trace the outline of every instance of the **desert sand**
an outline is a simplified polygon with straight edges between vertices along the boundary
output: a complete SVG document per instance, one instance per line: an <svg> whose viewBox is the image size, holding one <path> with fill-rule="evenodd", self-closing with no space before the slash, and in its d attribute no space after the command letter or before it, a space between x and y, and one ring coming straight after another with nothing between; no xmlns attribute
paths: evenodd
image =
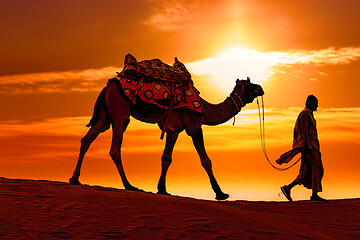
<svg viewBox="0 0 360 240"><path fill-rule="evenodd" d="M191 198L174 196L166 196L144 192L133 192L120 189L84 185L78 186L66 183L41 180L32 180L0 178L0 239L151 239L360 239L360 199L349 199L331 200L327 203L316 203L308 201L282 202L219 201L200 200Z"/></svg>

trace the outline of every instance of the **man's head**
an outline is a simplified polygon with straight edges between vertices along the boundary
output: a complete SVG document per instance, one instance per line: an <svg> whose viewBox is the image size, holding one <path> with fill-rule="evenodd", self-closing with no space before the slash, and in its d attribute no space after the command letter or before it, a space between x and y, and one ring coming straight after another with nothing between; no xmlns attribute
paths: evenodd
<svg viewBox="0 0 360 240"><path fill-rule="evenodd" d="M306 104L306 108L307 108L313 111L317 111L318 105L318 100L314 95L310 95L307 97Z"/></svg>

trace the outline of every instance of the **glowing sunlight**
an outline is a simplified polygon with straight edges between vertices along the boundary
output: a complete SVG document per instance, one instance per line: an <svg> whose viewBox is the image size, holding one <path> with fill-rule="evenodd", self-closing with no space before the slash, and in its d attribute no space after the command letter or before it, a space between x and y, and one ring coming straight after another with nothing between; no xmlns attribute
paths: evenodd
<svg viewBox="0 0 360 240"><path fill-rule="evenodd" d="M214 58L209 58L191 63L187 64L187 65L192 73L198 75L208 75L208 77L214 81L226 91L230 91L234 85L235 79L246 79L246 77L250 77L253 83L261 83L267 80L273 73L270 68L276 65L282 60L283 53L277 52L264 53L255 50L238 47L233 47L224 51Z"/></svg>
<svg viewBox="0 0 360 240"><path fill-rule="evenodd" d="M255 83L261 84L265 81L269 80L271 76L277 72L285 73L281 71L277 67L289 66L298 64L302 65L311 64L314 66L337 65L348 64L360 59L360 48L349 47L336 49L332 47L326 49L322 49L314 51L298 50L290 50L279 52L262 52L252 49L241 47L232 47L225 50L215 57L204 59L186 64L192 74L201 76L205 76L209 79L213 80L217 85L227 92L231 91L236 79L245 79L248 77ZM318 74L323 74L322 72L318 71Z"/></svg>

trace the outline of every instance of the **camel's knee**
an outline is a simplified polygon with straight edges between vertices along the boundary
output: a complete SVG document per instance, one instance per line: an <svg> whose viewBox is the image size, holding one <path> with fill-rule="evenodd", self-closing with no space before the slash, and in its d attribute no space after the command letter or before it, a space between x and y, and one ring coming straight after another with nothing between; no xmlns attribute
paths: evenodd
<svg viewBox="0 0 360 240"><path fill-rule="evenodd" d="M212 163L210 159L206 158L205 159L201 159L201 165L206 169L211 169L212 167Z"/></svg>
<svg viewBox="0 0 360 240"><path fill-rule="evenodd" d="M87 134L86 137L85 135L82 139L81 137L80 143L81 141L81 145L80 149L82 150L86 150L90 145L93 140L91 139L90 138Z"/></svg>
<svg viewBox="0 0 360 240"><path fill-rule="evenodd" d="M170 154L163 154L161 159L162 165L168 166L169 165L172 163L172 158Z"/></svg>
<svg viewBox="0 0 360 240"><path fill-rule="evenodd" d="M109 153L109 155L110 155L112 159L115 164L121 164L121 152L120 150L116 148L117 149L111 149Z"/></svg>
<svg viewBox="0 0 360 240"><path fill-rule="evenodd" d="M115 150L111 149L109 153L110 157L114 160L112 161L120 161L120 152L119 150Z"/></svg>

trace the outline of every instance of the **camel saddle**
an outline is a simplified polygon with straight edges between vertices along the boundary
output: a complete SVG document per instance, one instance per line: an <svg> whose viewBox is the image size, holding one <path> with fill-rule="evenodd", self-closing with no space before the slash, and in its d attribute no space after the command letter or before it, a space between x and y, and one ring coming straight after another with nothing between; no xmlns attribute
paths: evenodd
<svg viewBox="0 0 360 240"><path fill-rule="evenodd" d="M114 81L120 85L122 90L132 103L135 103L138 98L143 101L167 109L167 112L164 116L164 123L162 127L161 139L163 139L165 131L168 127L173 107L174 108L186 108L201 113L202 111L202 105L198 90L195 87L191 78L191 75L186 68L184 64L179 61L175 57L175 63L171 66L164 63L158 59L146 60L139 62L137 62L136 58L130 54L125 55L124 69L114 78L108 81Z"/></svg>
<svg viewBox="0 0 360 240"><path fill-rule="evenodd" d="M119 77L134 78L143 78L145 82L152 81L160 81L176 83L184 83L193 85L193 82L191 78L191 75L186 68L184 64L179 61L175 57L175 63L171 66L162 62L160 59L145 60L140 62L137 62L136 58L130 54L126 54L125 58L123 71L118 74Z"/></svg>

